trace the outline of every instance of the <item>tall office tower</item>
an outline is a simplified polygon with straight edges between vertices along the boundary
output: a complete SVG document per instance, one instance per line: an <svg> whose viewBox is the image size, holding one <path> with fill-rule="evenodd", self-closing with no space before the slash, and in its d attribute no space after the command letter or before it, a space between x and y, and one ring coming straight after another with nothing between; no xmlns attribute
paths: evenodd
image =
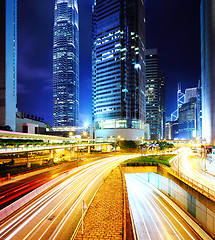
<svg viewBox="0 0 215 240"><path fill-rule="evenodd" d="M92 11L93 11L93 45L92 59L93 109L92 113L95 130L95 137L101 137L106 138L111 137L115 137L127 139L135 139L143 136L144 128L143 124L145 120L145 82L144 75L145 65L144 61L145 41L145 19L144 4L143 0L94 0Z"/></svg>
<svg viewBox="0 0 215 240"><path fill-rule="evenodd" d="M147 49L145 53L146 69L146 121L150 126L151 139L163 139L164 137L165 119L165 78L164 73L159 70L159 62L157 49Z"/></svg>
<svg viewBox="0 0 215 240"><path fill-rule="evenodd" d="M188 139L186 140L192 139L196 137L196 110L197 98L195 97L191 97L188 102L184 103L179 109L179 116L178 121L179 125L178 129L179 135L179 139Z"/></svg>
<svg viewBox="0 0 215 240"><path fill-rule="evenodd" d="M78 126L79 120L79 22L78 7L77 0L56 0L55 4L54 25L54 34L53 57L53 123L55 127L62 126Z"/></svg>
<svg viewBox="0 0 215 240"><path fill-rule="evenodd" d="M185 97L185 103L189 102L190 98L195 97L197 97L197 87L193 88L188 88L185 90L185 94L184 99Z"/></svg>
<svg viewBox="0 0 215 240"><path fill-rule="evenodd" d="M215 81L214 83L215 75L215 30L214 26L215 18L215 5L214 0L202 0L201 3L201 64L202 96L202 124L204 127L202 128L203 132L203 139L206 139L207 143L211 144L215 144Z"/></svg>
<svg viewBox="0 0 215 240"><path fill-rule="evenodd" d="M165 89L166 91L165 84L165 72L163 71L159 71L159 96L160 106L161 122L161 130L160 139L164 139L165 137L165 126L166 116L165 99Z"/></svg>
<svg viewBox="0 0 215 240"><path fill-rule="evenodd" d="M9 125L15 132L16 120L16 115L17 93L17 0L1 0L0 3L0 64L0 126Z"/></svg>
<svg viewBox="0 0 215 240"><path fill-rule="evenodd" d="M203 138L202 137L202 94L201 79L198 84L197 93L197 104L196 108L197 112L197 118L196 122L197 128L197 137Z"/></svg>

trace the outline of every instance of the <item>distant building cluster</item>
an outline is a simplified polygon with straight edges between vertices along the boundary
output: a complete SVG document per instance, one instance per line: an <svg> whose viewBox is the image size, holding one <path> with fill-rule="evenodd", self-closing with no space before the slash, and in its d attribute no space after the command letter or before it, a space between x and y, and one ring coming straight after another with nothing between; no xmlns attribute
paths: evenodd
<svg viewBox="0 0 215 240"><path fill-rule="evenodd" d="M202 137L202 102L201 85L199 80L199 84L198 87L194 88L189 88L185 90L185 93L182 93L180 87L178 90L177 95L178 109L173 113L171 117L171 121L167 121L165 127L165 138L168 139L175 139L186 140L199 138L200 140Z"/></svg>
<svg viewBox="0 0 215 240"><path fill-rule="evenodd" d="M93 122L91 136L95 138L110 138L135 140L140 139L186 139L201 138L206 139L207 143L215 143L215 96L215 86L214 82L215 76L215 48L215 38L213 26L215 19L215 11L213 7L213 0L201 0L201 80L198 87L186 89L183 94L180 85L177 94L177 109L172 113L170 121L165 122L165 73L160 69L158 49L146 49L145 36L145 8L143 0L128 1L124 0L94 0L92 4L92 118ZM53 36L54 34L53 49L53 126L51 132L62 132L62 128L79 127L79 13L77 0L55 0ZM20 113L17 108L17 0L1 0L0 5L1 30L0 41L0 127L6 127L14 131L19 131L39 133L43 132L47 125L39 118L31 118Z"/></svg>

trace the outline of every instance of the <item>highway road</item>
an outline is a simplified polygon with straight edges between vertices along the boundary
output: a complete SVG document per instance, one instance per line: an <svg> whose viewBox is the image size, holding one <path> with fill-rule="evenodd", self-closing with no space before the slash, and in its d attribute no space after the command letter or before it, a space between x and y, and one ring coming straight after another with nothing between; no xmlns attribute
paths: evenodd
<svg viewBox="0 0 215 240"><path fill-rule="evenodd" d="M52 239L70 239L77 225L81 218L81 208L83 199L88 204L104 179L110 172L114 168L121 162L129 158L138 156L132 155L133 156L126 155L128 156L120 156L112 157L96 161L79 167L81 171L77 172L67 179L39 196L21 209L0 223L0 239L11 239L15 240L36 239L45 239L43 240Z"/></svg>
<svg viewBox="0 0 215 240"><path fill-rule="evenodd" d="M180 152L179 157L179 162L177 157L171 162L171 166L174 170L178 171L178 170L183 174L194 180L199 183L213 190L215 190L215 177L212 176L201 171L199 166L198 165L199 158L193 154L190 148L182 148L178 151Z"/></svg>
<svg viewBox="0 0 215 240"><path fill-rule="evenodd" d="M163 195L160 191L147 182L142 179L135 174L125 174L129 203L132 214L134 220L134 224L137 231L137 239L142 240L167 240L178 239L182 240L197 239L201 239L193 230L171 206L164 200Z"/></svg>
<svg viewBox="0 0 215 240"><path fill-rule="evenodd" d="M77 168L77 164L79 166L98 160L100 158L91 158L87 159L83 160L85 161L79 160L78 162L76 161L70 163L59 165L55 167L47 168L42 170L36 171L34 171L26 175L21 175L14 178L14 180L6 182L2 184L0 182L0 210L27 194L37 188L50 181L64 173L69 171L72 169Z"/></svg>

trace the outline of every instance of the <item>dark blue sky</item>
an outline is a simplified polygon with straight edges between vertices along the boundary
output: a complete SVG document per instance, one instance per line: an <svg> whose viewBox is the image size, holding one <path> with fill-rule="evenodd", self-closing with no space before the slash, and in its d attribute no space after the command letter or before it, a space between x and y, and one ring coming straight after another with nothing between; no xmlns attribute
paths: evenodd
<svg viewBox="0 0 215 240"><path fill-rule="evenodd" d="M177 83L181 82L182 86L182 90L189 87L197 87L197 82L200 78L200 33L199 12L200 0L146 0L146 48L158 48L160 57L160 65L166 74L166 108L168 117L175 110L176 104L176 99ZM44 118L46 122L52 122L52 50L53 34L54 0L18 0L18 106L19 110ZM80 16L80 123L91 121L91 0L78 0Z"/></svg>

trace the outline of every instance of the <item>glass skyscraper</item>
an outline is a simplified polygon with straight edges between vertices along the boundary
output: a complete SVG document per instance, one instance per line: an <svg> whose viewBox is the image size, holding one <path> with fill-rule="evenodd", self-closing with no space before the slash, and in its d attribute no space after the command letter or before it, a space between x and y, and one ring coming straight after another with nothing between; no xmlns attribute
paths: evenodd
<svg viewBox="0 0 215 240"><path fill-rule="evenodd" d="M92 113L96 137L102 137L106 138L111 136L115 137L120 133L119 129L143 129L143 124L145 120L145 80L144 76L145 66L144 56L145 46L145 25L144 4L143 0L94 0L92 11L93 11L93 27L92 78L93 90L92 94L93 100L93 108Z"/></svg>
<svg viewBox="0 0 215 240"><path fill-rule="evenodd" d="M15 132L16 124L16 115L17 93L17 0L1 0L0 3L0 48L0 126L9 125Z"/></svg>
<svg viewBox="0 0 215 240"><path fill-rule="evenodd" d="M165 75L163 71L160 71L159 64L159 60L158 53L157 49L147 49L145 53L146 69L146 122L150 125L150 129L151 139L163 139L164 137L165 125Z"/></svg>
<svg viewBox="0 0 215 240"><path fill-rule="evenodd" d="M53 124L55 127L62 126L78 126L79 120L79 22L78 5L77 0L56 0L55 4L54 25L54 34L53 57Z"/></svg>
<svg viewBox="0 0 215 240"><path fill-rule="evenodd" d="M201 3L201 69L202 91L202 124L203 128L202 129L203 139L206 139L207 143L215 145L215 29L214 25L215 19L215 4L214 0L202 0Z"/></svg>

